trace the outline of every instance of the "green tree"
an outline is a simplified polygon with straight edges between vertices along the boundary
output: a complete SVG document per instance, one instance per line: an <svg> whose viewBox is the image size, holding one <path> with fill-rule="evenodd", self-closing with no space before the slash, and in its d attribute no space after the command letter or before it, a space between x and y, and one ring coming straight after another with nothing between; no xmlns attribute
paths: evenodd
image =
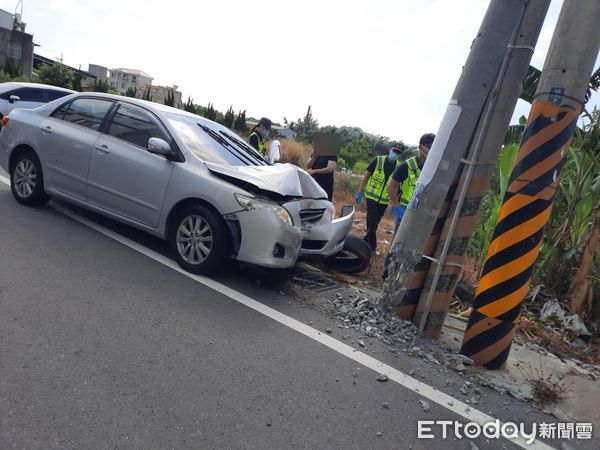
<svg viewBox="0 0 600 450"><path fill-rule="evenodd" d="M193 99L190 97L188 97L188 99L184 105L183 109L186 111L194 113L196 113L196 108L193 103Z"/></svg>
<svg viewBox="0 0 600 450"><path fill-rule="evenodd" d="M21 77L21 72L16 62L10 58L7 58L4 67L4 71L10 78L11 79L15 79Z"/></svg>
<svg viewBox="0 0 600 450"><path fill-rule="evenodd" d="M372 158L372 145L364 135L349 142L340 148L340 156L343 157L349 167L354 167L357 162L366 162Z"/></svg>
<svg viewBox="0 0 600 450"><path fill-rule="evenodd" d="M234 122L233 126L234 130L241 132L246 132L248 129L246 125L246 110L242 111L239 111L239 112Z"/></svg>
<svg viewBox="0 0 600 450"><path fill-rule="evenodd" d="M147 90L143 92L142 97L142 99L148 101L152 102L153 100L152 96L150 94L150 88L147 89Z"/></svg>
<svg viewBox="0 0 600 450"><path fill-rule="evenodd" d="M81 66L79 69L73 73L72 85L72 89L79 92L83 91L82 82Z"/></svg>
<svg viewBox="0 0 600 450"><path fill-rule="evenodd" d="M235 118L235 114L232 105L231 105L229 109L226 112L223 119L223 125L230 129L233 128Z"/></svg>
<svg viewBox="0 0 600 450"><path fill-rule="evenodd" d="M209 103L203 115L206 118L210 120L215 121L217 117L217 112L214 108L212 103Z"/></svg>
<svg viewBox="0 0 600 450"><path fill-rule="evenodd" d="M52 85L65 88L72 88L73 71L61 63L57 62L51 65L47 64L42 64L37 70L38 79L40 83Z"/></svg>
<svg viewBox="0 0 600 450"><path fill-rule="evenodd" d="M30 80L25 77L19 72L18 67L16 69L13 67L14 63L9 64L3 68L0 68L0 82L15 81L37 81L35 80Z"/></svg>
<svg viewBox="0 0 600 450"><path fill-rule="evenodd" d="M92 86L92 88L94 92L98 92L107 93L109 90L109 85L107 80L97 80L99 79L95 80Z"/></svg>
<svg viewBox="0 0 600 450"><path fill-rule="evenodd" d="M126 97L137 98L137 88L135 87L128 87L126 90L125 95Z"/></svg>
<svg viewBox="0 0 600 450"><path fill-rule="evenodd" d="M165 99L164 102L165 105L173 107L175 106L175 98L174 94L173 89L169 89L169 90Z"/></svg>
<svg viewBox="0 0 600 450"><path fill-rule="evenodd" d="M296 139L310 143L313 143L314 135L318 128L318 121L313 117L311 105L308 108L304 118L300 118L295 122L289 123L289 128L297 133ZM286 123L287 119L283 122Z"/></svg>
<svg viewBox="0 0 600 450"><path fill-rule="evenodd" d="M541 75L541 71L533 66L529 66L527 74L523 81L520 98L530 103L533 103ZM584 100L584 106L588 101L592 95L592 91L597 92L600 88L600 67L591 76L586 94ZM587 118L591 120L591 113L584 108L583 113Z"/></svg>

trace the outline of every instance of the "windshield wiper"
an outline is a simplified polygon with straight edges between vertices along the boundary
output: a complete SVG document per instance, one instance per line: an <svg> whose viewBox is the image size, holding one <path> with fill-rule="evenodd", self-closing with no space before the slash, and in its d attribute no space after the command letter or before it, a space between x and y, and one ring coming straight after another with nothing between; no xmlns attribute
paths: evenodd
<svg viewBox="0 0 600 450"><path fill-rule="evenodd" d="M254 162L246 154L242 152L236 147L213 130L206 126L199 123L197 124L203 131L220 144L234 156L247 164L252 165ZM231 149L235 150L235 153L231 151Z"/></svg>
<svg viewBox="0 0 600 450"><path fill-rule="evenodd" d="M237 136L227 134L220 130L220 134L231 141L236 144L246 152L256 158L261 162L268 164L263 155L260 154L256 149L237 137Z"/></svg>

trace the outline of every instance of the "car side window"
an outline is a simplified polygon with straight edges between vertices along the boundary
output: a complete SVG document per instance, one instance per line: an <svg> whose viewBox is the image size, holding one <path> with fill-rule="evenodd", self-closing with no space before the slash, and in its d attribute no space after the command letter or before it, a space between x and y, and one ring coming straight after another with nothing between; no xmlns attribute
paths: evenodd
<svg viewBox="0 0 600 450"><path fill-rule="evenodd" d="M49 101L47 102L56 100L65 96L70 95L70 93L69 92L65 92L53 90L47 90L46 93L48 100Z"/></svg>
<svg viewBox="0 0 600 450"><path fill-rule="evenodd" d="M102 122L106 114L111 107L113 102L105 100L90 98L79 98L57 109L51 116L78 125L96 130L99 130Z"/></svg>
<svg viewBox="0 0 600 450"><path fill-rule="evenodd" d="M149 139L153 137L162 139L168 142L169 140L154 117L149 113L140 108L134 106L121 104L114 115L108 130L108 134L114 137L125 141L137 146L147 149Z"/></svg>
<svg viewBox="0 0 600 450"><path fill-rule="evenodd" d="M44 95L44 90L36 88L25 88L19 89L11 93L19 97L21 101L43 103L45 102Z"/></svg>

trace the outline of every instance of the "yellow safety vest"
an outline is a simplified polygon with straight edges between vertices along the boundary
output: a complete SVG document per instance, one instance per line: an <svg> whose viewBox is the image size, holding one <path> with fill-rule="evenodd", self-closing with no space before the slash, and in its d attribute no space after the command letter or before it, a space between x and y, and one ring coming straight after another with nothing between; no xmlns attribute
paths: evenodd
<svg viewBox="0 0 600 450"><path fill-rule="evenodd" d="M403 206L407 206L413 194L414 189L417 181L421 172L421 170L418 165L417 158L418 157L414 156L405 161L407 165L408 169L408 176L403 182L400 188L400 193L399 204Z"/></svg>
<svg viewBox="0 0 600 450"><path fill-rule="evenodd" d="M256 135L258 144L258 152L262 155L264 155L264 144L261 138L257 132L255 131L253 132L252 132L249 138L250 138L254 135Z"/></svg>
<svg viewBox="0 0 600 450"><path fill-rule="evenodd" d="M373 173L369 179L365 189L365 197L378 203L386 205L390 203L390 200L388 191L388 187L391 176L386 177L384 167L387 156L385 155L379 155L377 159L376 167ZM397 161L394 161L394 171L397 165Z"/></svg>

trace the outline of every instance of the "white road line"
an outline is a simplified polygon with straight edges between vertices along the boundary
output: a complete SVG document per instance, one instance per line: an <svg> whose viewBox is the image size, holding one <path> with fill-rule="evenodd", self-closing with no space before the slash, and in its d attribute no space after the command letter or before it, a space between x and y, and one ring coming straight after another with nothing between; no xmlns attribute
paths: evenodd
<svg viewBox="0 0 600 450"><path fill-rule="evenodd" d="M275 321L304 335L376 372L387 375L388 379L393 381L431 401L438 404L469 421L475 422L482 426L486 423L493 422L497 419L474 408L376 359L305 324L220 283L204 276L197 275L187 272L181 268L172 260L70 210L53 202L49 206L76 221L166 266L175 271L228 297L233 300L266 316ZM524 438L511 438L510 441L524 449L551 450L550 446L537 440L528 445ZM0 181L8 185L10 180L0 175Z"/></svg>

